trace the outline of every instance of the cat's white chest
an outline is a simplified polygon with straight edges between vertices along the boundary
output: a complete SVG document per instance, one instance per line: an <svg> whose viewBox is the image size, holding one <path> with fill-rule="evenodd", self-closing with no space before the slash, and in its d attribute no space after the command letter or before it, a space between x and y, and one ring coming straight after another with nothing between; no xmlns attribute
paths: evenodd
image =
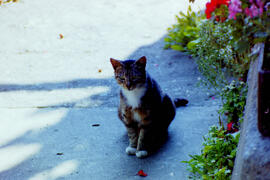
<svg viewBox="0 0 270 180"><path fill-rule="evenodd" d="M133 108L137 108L140 105L141 99L145 93L146 89L145 87L140 87L142 88L137 88L133 90L130 91L125 89L122 89L123 94L127 101L127 104Z"/></svg>

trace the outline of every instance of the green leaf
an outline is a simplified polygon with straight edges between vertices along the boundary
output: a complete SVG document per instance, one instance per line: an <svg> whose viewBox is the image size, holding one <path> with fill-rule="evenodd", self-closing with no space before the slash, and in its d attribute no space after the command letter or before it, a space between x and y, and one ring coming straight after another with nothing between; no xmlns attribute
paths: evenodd
<svg viewBox="0 0 270 180"><path fill-rule="evenodd" d="M235 47L236 49L239 53L243 53L247 51L247 50L251 48L250 47L249 43L247 39L243 39L239 41L238 42Z"/></svg>
<svg viewBox="0 0 270 180"><path fill-rule="evenodd" d="M196 46L200 41L197 39L192 41L191 41L187 44L187 48L190 50L194 49Z"/></svg>
<svg viewBox="0 0 270 180"><path fill-rule="evenodd" d="M185 49L180 45L171 45L171 48L174 50L180 51L184 51Z"/></svg>
<svg viewBox="0 0 270 180"><path fill-rule="evenodd" d="M167 37L163 39L165 40L163 41L167 42L171 42L172 41L171 38Z"/></svg>
<svg viewBox="0 0 270 180"><path fill-rule="evenodd" d="M165 44L164 49L169 49L170 48L170 44Z"/></svg>

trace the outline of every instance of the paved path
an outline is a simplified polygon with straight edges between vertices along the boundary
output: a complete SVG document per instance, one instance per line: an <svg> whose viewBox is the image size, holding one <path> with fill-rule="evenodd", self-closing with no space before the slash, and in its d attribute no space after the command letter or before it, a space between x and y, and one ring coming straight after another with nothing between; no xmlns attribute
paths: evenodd
<svg viewBox="0 0 270 180"><path fill-rule="evenodd" d="M1 44L0 55L0 180L34 180L69 179L88 180L141 179L135 174L142 168L148 175L145 179L162 180L186 179L187 174L186 167L181 161L189 159L188 154L198 153L201 147L202 135L206 134L209 126L217 123L217 112L219 101L210 97L203 89L197 86L199 75L194 60L183 54L169 50L163 50L163 39L166 34L166 28L175 22L174 16L178 11L187 9L187 3L176 0L138 0L134 1L124 0L105 1L83 0L77 1L69 0L46 1L42 0L22 0L18 3L10 4L0 7L0 40ZM117 118L116 108L118 101L118 88L113 78L113 71L108 59L112 57L119 59L139 58L144 55L148 57L147 69L160 84L163 89L173 97L186 97L191 101L187 107L179 108L175 119L169 129L169 138L167 143L155 154L143 160L125 154L125 148L128 143L127 135L124 127Z"/></svg>

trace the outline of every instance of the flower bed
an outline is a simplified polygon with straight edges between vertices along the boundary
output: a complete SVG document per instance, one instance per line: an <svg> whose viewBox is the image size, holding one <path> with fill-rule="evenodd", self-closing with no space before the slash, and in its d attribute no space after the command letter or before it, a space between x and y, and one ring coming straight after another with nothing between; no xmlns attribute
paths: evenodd
<svg viewBox="0 0 270 180"><path fill-rule="evenodd" d="M270 2L262 0L212 0L206 3L206 7L204 14L192 12L190 7L186 15L182 13L177 17L178 23L170 28L168 36L165 40L167 48L186 52L192 55L196 60L198 67L204 78L202 82L205 85L216 89L217 94L221 97L223 105L219 112L220 114L220 127L215 127L210 130L205 141L200 155L191 155L191 159L185 162L189 164L189 169L193 174L192 178L212 179L230 179L234 162L236 147L238 141L238 137L229 135L239 131L246 101L247 89L246 81L251 61L258 56L252 48L258 43L269 41L270 31ZM224 159L224 162L217 166L209 165L218 161L217 157ZM208 154L218 154L218 156L212 156ZM193 28L195 31L186 31ZM226 122L225 127L221 122ZM209 150L209 142L211 147Z"/></svg>

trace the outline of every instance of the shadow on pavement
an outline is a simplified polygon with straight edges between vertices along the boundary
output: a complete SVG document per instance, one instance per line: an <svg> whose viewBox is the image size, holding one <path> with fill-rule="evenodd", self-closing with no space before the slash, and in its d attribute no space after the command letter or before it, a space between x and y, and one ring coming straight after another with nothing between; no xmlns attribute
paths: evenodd
<svg viewBox="0 0 270 180"><path fill-rule="evenodd" d="M27 111L18 113L21 117L16 117L10 121L7 119L6 126L14 126L19 120L22 125L14 129L9 127L10 131L20 131L20 133L16 134L4 144L0 146L0 154L11 147L21 145L14 153L25 157L19 156L9 168L5 168L0 174L0 179L18 179L22 180L27 179L55 179L61 177L68 179L137 179L136 173L142 168L153 179L173 179L187 176L185 166L179 162L183 159L183 155L185 151L185 144L183 140L184 134L181 128L181 122L175 122L169 129L169 137L167 142L154 154L148 158L142 160L125 154L125 148L128 144L126 132L124 127L117 117L118 91L118 87L112 77L107 79L76 79L65 82L52 82L48 83L19 85L13 84L0 84L0 93L27 91L50 91L81 88L81 89L99 86L110 88L104 93L98 93L73 102L68 102L50 105L45 108L23 109L17 111ZM169 50L163 50L163 38L150 45L144 46L139 48L126 59L136 59L145 55L148 59L147 69L160 84L163 90L167 92L173 97L187 97L190 101L190 105L179 110L178 113L194 105L199 104L207 98L196 86L197 80L199 74L193 60L181 53ZM87 105L75 106L79 102L94 101L102 102L95 106ZM17 113L16 108L9 111L11 113ZM21 153L20 150L32 153ZM37 121L41 123L34 125ZM22 131L20 128L26 128Z"/></svg>

